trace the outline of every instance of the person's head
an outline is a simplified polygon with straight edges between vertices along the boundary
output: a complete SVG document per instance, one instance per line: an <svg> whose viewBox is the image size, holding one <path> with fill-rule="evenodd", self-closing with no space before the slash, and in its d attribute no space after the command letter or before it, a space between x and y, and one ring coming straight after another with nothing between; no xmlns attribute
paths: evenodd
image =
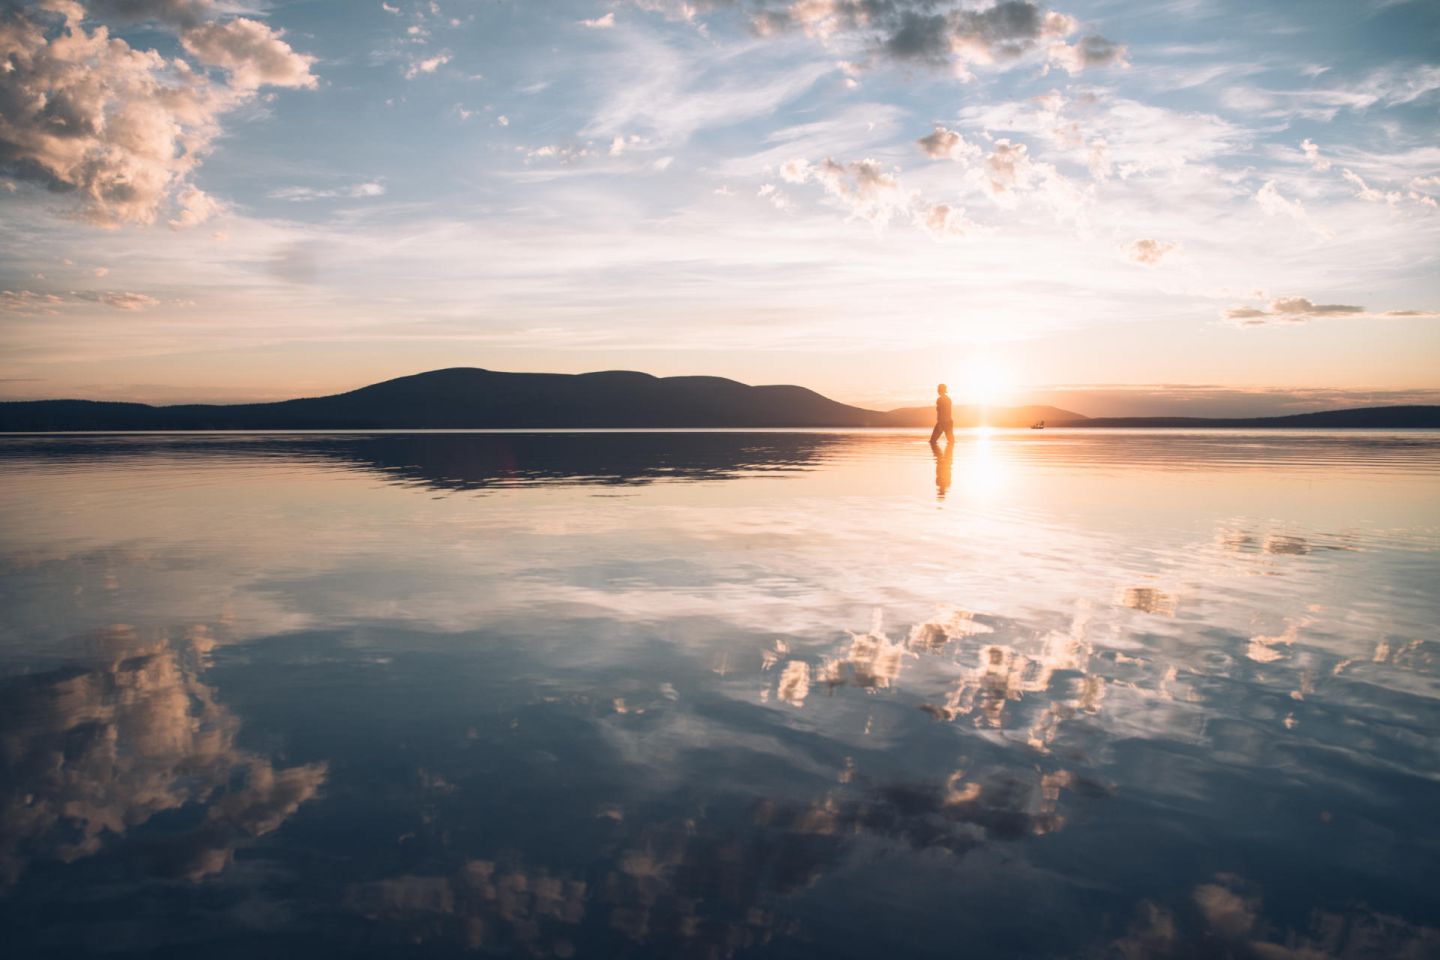
<svg viewBox="0 0 1440 960"><path fill-rule="evenodd" d="M937 393L942 396L947 394L948 390L947 385L942 383L937 386Z"/></svg>

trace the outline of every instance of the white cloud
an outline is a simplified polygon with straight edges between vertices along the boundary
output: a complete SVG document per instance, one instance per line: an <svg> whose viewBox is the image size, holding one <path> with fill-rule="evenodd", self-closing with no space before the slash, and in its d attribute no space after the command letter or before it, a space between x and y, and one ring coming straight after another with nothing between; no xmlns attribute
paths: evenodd
<svg viewBox="0 0 1440 960"><path fill-rule="evenodd" d="M126 291L128 292L109 292L103 293L98 296L99 301L115 309L126 311L137 311L158 305L160 300L145 294Z"/></svg>
<svg viewBox="0 0 1440 960"><path fill-rule="evenodd" d="M1232 109L1267 117L1295 117L1328 122L1344 111L1364 111L1377 106L1388 108L1413 103L1440 89L1440 65L1427 64L1416 66L1391 66L1374 70L1358 81L1294 90L1279 90L1248 86L1233 86L1223 92L1223 101Z"/></svg>
<svg viewBox="0 0 1440 960"><path fill-rule="evenodd" d="M1396 207L1405 195L1397 191L1383 191L1370 187L1363 178L1348 168L1343 168L1342 177L1356 188L1356 197L1367 202L1384 203Z"/></svg>
<svg viewBox="0 0 1440 960"><path fill-rule="evenodd" d="M260 85L314 87L310 58L296 53L265 25L241 17L223 24L201 23L180 30L181 45L199 64L220 67L229 75L229 84L216 83L183 58L168 59L156 51L135 49L100 25L89 31L81 23L85 10L77 3L54 0L48 7L60 15L60 22L34 20L22 12L0 21L0 60L6 67L0 91L0 161L22 177L76 196L79 216L95 224L152 223L173 197L183 197L175 222L188 224L200 214L198 195L190 193L189 177L220 132L220 117L252 99ZM211 9L207 3L110 3L133 18L185 23Z"/></svg>
<svg viewBox="0 0 1440 960"><path fill-rule="evenodd" d="M917 213L916 218L918 224L936 238L963 236L974 231L978 226L968 219L963 208L957 208L945 203L935 203Z"/></svg>
<svg viewBox="0 0 1440 960"><path fill-rule="evenodd" d="M37 292L26 289L14 290L0 290L0 313L5 313L23 316L42 315L53 315L57 313L57 308L64 305L67 301L57 294Z"/></svg>
<svg viewBox="0 0 1440 960"><path fill-rule="evenodd" d="M557 160L562 163L570 163L591 155L591 151L588 146L572 144L549 144L524 151L527 161L534 160Z"/></svg>
<svg viewBox="0 0 1440 960"><path fill-rule="evenodd" d="M1076 44L1055 43L1050 46L1048 53L1050 63L1073 75L1090 68L1106 66L1128 67L1127 48L1100 36L1084 36Z"/></svg>
<svg viewBox="0 0 1440 960"><path fill-rule="evenodd" d="M377 180L357 183L346 187L324 189L300 186L277 188L268 193L269 198L297 202L306 202L310 201L347 198L354 199L372 198L382 196L386 193L386 186Z"/></svg>
<svg viewBox="0 0 1440 960"><path fill-rule="evenodd" d="M660 149L686 141L697 130L772 115L779 107L809 90L818 80L832 73L832 67L823 61L795 64L752 45L735 50L719 49L698 40L681 49L641 31L625 31L615 38L623 44L617 54L617 69L600 87L601 103L580 135L608 140L619 134L640 134Z"/></svg>
<svg viewBox="0 0 1440 960"><path fill-rule="evenodd" d="M170 228L178 230L198 225L221 213L226 209L224 205L196 187L190 186L183 190L177 198L177 215L168 221Z"/></svg>
<svg viewBox="0 0 1440 960"><path fill-rule="evenodd" d="M298 88L314 88L318 82L310 71L315 58L295 52L271 27L256 20L240 17L221 23L213 22L185 29L181 35L182 46L202 64L219 67L229 73L232 86L239 90L253 90L263 85Z"/></svg>
<svg viewBox="0 0 1440 960"><path fill-rule="evenodd" d="M1314 222L1310 217L1303 203L1298 199L1292 200L1283 196L1274 180L1267 180L1255 194L1254 199L1268 217L1284 216L1306 226L1322 237L1328 238L1333 235L1327 228Z"/></svg>
<svg viewBox="0 0 1440 960"><path fill-rule="evenodd" d="M1331 161L1320 155L1319 146L1308 138L1301 141L1301 148L1307 161L1314 170L1321 172L1329 170L1332 165Z"/></svg>
<svg viewBox="0 0 1440 960"><path fill-rule="evenodd" d="M962 135L943 126L937 125L931 133L916 141L928 157L935 159L965 160L978 155L981 149L967 142Z"/></svg>
<svg viewBox="0 0 1440 960"><path fill-rule="evenodd" d="M800 183L812 181L819 183L828 195L840 201L849 211L851 216L865 220L877 226L885 226L895 215L906 213L913 201L913 195L902 188L896 176L884 170L877 160L866 159L846 164L828 158L814 165L801 161L793 161L782 169L782 176L787 182Z"/></svg>
<svg viewBox="0 0 1440 960"><path fill-rule="evenodd" d="M756 194L772 204L777 210L786 211L793 208L793 202L774 184L767 183L760 186Z"/></svg>
<svg viewBox="0 0 1440 960"><path fill-rule="evenodd" d="M593 29L606 29L613 28L615 24L615 14L613 10L600 17L591 19L585 19L580 21L581 25Z"/></svg>
<svg viewBox="0 0 1440 960"><path fill-rule="evenodd" d="M442 66L450 62L453 56L448 52L441 52L430 57L413 62L406 70L404 75L406 79L414 79L421 75L433 74Z"/></svg>
<svg viewBox="0 0 1440 960"><path fill-rule="evenodd" d="M1131 243L1125 248L1128 256L1132 261L1149 266L1157 265L1178 248L1174 242L1156 240L1149 238L1142 238Z"/></svg>
<svg viewBox="0 0 1440 960"><path fill-rule="evenodd" d="M1239 326L1256 326L1279 323L1284 324L1304 324L1316 319L1335 317L1357 319L1414 318L1440 318L1440 312L1420 310L1397 310L1380 312L1370 311L1362 306L1346 304L1321 304L1304 297L1293 296L1274 299L1265 307L1233 307L1224 311L1222 319Z"/></svg>

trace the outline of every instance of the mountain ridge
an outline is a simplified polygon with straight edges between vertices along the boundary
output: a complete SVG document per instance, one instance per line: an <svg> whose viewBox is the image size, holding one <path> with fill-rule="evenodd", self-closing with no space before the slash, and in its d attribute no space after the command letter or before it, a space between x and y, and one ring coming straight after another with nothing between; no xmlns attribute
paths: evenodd
<svg viewBox="0 0 1440 960"><path fill-rule="evenodd" d="M878 412L837 402L805 387L784 384L751 386L721 377L699 376L658 377L643 372L616 370L578 374L512 373L456 366L403 376L332 395L253 404L185 404L158 406L136 403L77 400L15 401L0 403L0 431L17 432L92 430L443 429L877 427L929 425L933 420L933 407ZM1054 407L994 411L1018 423L1044 417L1082 418L1080 414Z"/></svg>
<svg viewBox="0 0 1440 960"><path fill-rule="evenodd" d="M782 384L752 385L714 376L659 377L638 371L614 370L575 374L497 372L473 367L451 367L403 376L330 395L265 403L148 405L140 403L72 399L0 402L0 432L231 430L598 429L929 427L935 418L932 405L877 411L840 403L802 386ZM962 428L983 422L1002 427L1024 427L1041 420L1054 427L1201 427L1326 428L1440 427L1440 406L1371 407L1268 417L1236 418L1157 417L1091 418L1055 407L1031 405L987 409L956 406L955 423Z"/></svg>

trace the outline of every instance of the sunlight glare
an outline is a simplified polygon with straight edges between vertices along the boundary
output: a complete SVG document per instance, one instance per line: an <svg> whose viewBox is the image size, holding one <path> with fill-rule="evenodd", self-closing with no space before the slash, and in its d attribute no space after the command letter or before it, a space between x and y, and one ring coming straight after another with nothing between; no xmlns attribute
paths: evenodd
<svg viewBox="0 0 1440 960"><path fill-rule="evenodd" d="M1013 371L1000 362L992 358L979 358L970 363L961 382L962 389L957 392L963 403L984 407L1007 405L1015 395L1016 381Z"/></svg>

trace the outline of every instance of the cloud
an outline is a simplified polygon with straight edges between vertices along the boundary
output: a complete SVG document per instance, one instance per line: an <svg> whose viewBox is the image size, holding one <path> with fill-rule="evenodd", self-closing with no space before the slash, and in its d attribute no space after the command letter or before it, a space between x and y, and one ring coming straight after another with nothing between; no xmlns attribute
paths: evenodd
<svg viewBox="0 0 1440 960"><path fill-rule="evenodd" d="M1440 317L1440 312L1417 310L1399 310L1380 312L1369 311L1362 306L1346 304L1321 304L1304 297L1294 296L1273 299L1266 308L1243 306L1230 308L1224 311L1222 319L1239 326L1255 326L1278 323L1287 324L1303 324L1315 319L1338 317L1367 319L1388 318L1427 318Z"/></svg>
<svg viewBox="0 0 1440 960"><path fill-rule="evenodd" d="M1093 92L1067 97L1056 90L1041 96L990 104L978 104L961 109L960 118L964 123L996 132L1014 132L1041 138L1089 168L1098 181L1116 175L1123 180L1155 170L1178 171L1187 165L1210 161L1233 151L1248 141L1253 134L1214 115L1171 110L1128 99Z"/></svg>
<svg viewBox="0 0 1440 960"><path fill-rule="evenodd" d="M994 150L986 157L985 167L991 191L996 194L1027 188L1039 175L1037 166L1030 158L1027 146L1022 143L1014 143L1004 138L994 141Z"/></svg>
<svg viewBox="0 0 1440 960"><path fill-rule="evenodd" d="M121 23L150 21L173 27L191 27L210 19L216 14L215 4L210 0L89 0L85 5L91 15Z"/></svg>
<svg viewBox="0 0 1440 960"><path fill-rule="evenodd" d="M178 230L201 224L225 210L224 205L196 187L190 186L183 190L176 199L177 211L176 216L167 222L172 229Z"/></svg>
<svg viewBox="0 0 1440 960"><path fill-rule="evenodd" d="M153 223L174 198L181 201L173 222L185 225L199 216L202 206L187 180L220 132L220 117L253 98L259 85L314 87L310 58L298 55L264 24L244 19L182 27L181 46L202 66L217 66L229 75L229 84L217 82L184 58L169 59L155 50L140 50L111 35L103 24L88 30L81 23L86 10L78 3L53 0L41 8L59 16L33 18L24 11L0 19L0 62L6 66L0 90L0 167L11 175L75 196L78 217L103 226ZM95 9L180 26L211 9L208 4L144 2L99 4Z"/></svg>
<svg viewBox="0 0 1440 960"><path fill-rule="evenodd" d="M561 163L568 164L592 155L589 146L556 144L547 144L536 148L525 150L526 162L533 160L557 160Z"/></svg>
<svg viewBox="0 0 1440 960"><path fill-rule="evenodd" d="M1440 89L1440 65L1386 67L1376 70L1354 83L1294 90L1275 90L1249 86L1234 86L1225 90L1222 99L1231 109L1266 117L1295 117L1329 123L1342 111L1365 111L1377 106L1389 108L1413 103Z"/></svg>
<svg viewBox="0 0 1440 960"><path fill-rule="evenodd" d="M954 207L945 203L935 203L916 215L917 223L934 237L938 239L965 235L975 230L978 225L966 218L964 209Z"/></svg>
<svg viewBox="0 0 1440 960"><path fill-rule="evenodd" d="M25 289L17 290L0 290L0 313L25 316L42 315L56 315L58 307L62 306L67 302L63 297L50 293L42 293Z"/></svg>
<svg viewBox="0 0 1440 960"><path fill-rule="evenodd" d="M757 195L773 205L778 211L787 211L793 208L793 204L789 197L774 184L768 183L760 185Z"/></svg>
<svg viewBox="0 0 1440 960"><path fill-rule="evenodd" d="M1267 180L1253 197L1255 201L1268 217L1284 216L1308 227L1318 235L1328 239L1334 235L1327 228L1312 221L1302 202L1288 199L1281 194L1274 180Z"/></svg>
<svg viewBox="0 0 1440 960"><path fill-rule="evenodd" d="M1318 145L1307 138L1301 141L1301 148L1307 161L1314 170L1321 172L1329 170L1332 165L1331 161L1321 156Z"/></svg>
<svg viewBox="0 0 1440 960"><path fill-rule="evenodd" d="M917 142L926 155L933 159L943 159L962 160L978 155L980 151L978 147L968 142L958 133L937 124L932 133L920 138Z"/></svg>
<svg viewBox="0 0 1440 960"><path fill-rule="evenodd" d="M736 0L730 3L712 1L703 7L738 7L748 14L753 31L763 38L795 30L826 44L839 37L856 38L877 58L950 70L961 79L971 79L973 66L1002 68L1023 61L1027 56L1043 54L1049 63L1073 73L1092 67L1124 64L1125 48L1097 35L1086 36L1073 46L1065 42L1080 26L1074 17L1043 8L1028 0L1005 0L980 9L958 0ZM661 0L633 0L641 9L658 10L672 16L683 9L688 21L703 9L699 5Z"/></svg>
<svg viewBox="0 0 1440 960"><path fill-rule="evenodd" d="M269 198L299 202L343 198L372 198L382 196L386 193L386 185L377 181L366 181L342 188L324 189L305 187L287 187L274 189L268 194Z"/></svg>
<svg viewBox="0 0 1440 960"><path fill-rule="evenodd" d="M615 15L612 10L599 18L581 20L580 24L585 27L593 29L609 29L614 27L615 23Z"/></svg>
<svg viewBox="0 0 1440 960"><path fill-rule="evenodd" d="M1397 191L1382 191L1370 187L1363 178L1348 168L1343 168L1342 177L1356 188L1355 197L1368 202L1383 203L1394 206L1404 199L1404 195Z"/></svg>
<svg viewBox="0 0 1440 960"><path fill-rule="evenodd" d="M1089 196L1056 169L1052 164L1034 161L1026 145L1002 138L994 141L992 152L985 158L984 169L990 197L999 206L1009 208L1016 206L1022 196L1031 198L1049 210L1057 220L1083 223L1084 210Z"/></svg>
<svg viewBox="0 0 1440 960"><path fill-rule="evenodd" d="M1062 42L1053 44L1049 50L1050 63L1073 75L1090 68L1106 66L1125 67L1129 65L1126 59L1127 48L1100 36L1092 35L1084 37L1074 45L1068 45Z"/></svg>
<svg viewBox="0 0 1440 960"><path fill-rule="evenodd" d="M318 81L310 71L315 58L295 52L282 38L281 34L256 20L240 17L221 23L208 23L186 29L181 35L182 46L202 64L221 68L230 74L231 85L238 90L254 90L261 86L314 89Z"/></svg>
<svg viewBox="0 0 1440 960"><path fill-rule="evenodd" d="M128 311L139 311L160 304L159 300L146 294L131 292L107 292L99 295L98 300L106 305L119 310Z"/></svg>
<svg viewBox="0 0 1440 960"><path fill-rule="evenodd" d="M442 66L450 62L452 58L451 54L447 52L442 52L433 56L416 61L407 68L404 75L406 79L414 79L423 74L433 74Z"/></svg>
<svg viewBox="0 0 1440 960"><path fill-rule="evenodd" d="M1144 238L1133 242L1126 247L1127 254L1132 261L1149 266L1153 266L1158 264L1177 248L1177 243Z"/></svg>
<svg viewBox="0 0 1440 960"><path fill-rule="evenodd" d="M865 220L877 226L883 226L895 216L909 211L914 196L902 188L895 174L886 172L876 160L866 159L846 164L828 158L815 165L802 160L789 161L781 170L782 178L791 183L816 182L824 188L826 194L840 201L849 211L851 216Z"/></svg>

